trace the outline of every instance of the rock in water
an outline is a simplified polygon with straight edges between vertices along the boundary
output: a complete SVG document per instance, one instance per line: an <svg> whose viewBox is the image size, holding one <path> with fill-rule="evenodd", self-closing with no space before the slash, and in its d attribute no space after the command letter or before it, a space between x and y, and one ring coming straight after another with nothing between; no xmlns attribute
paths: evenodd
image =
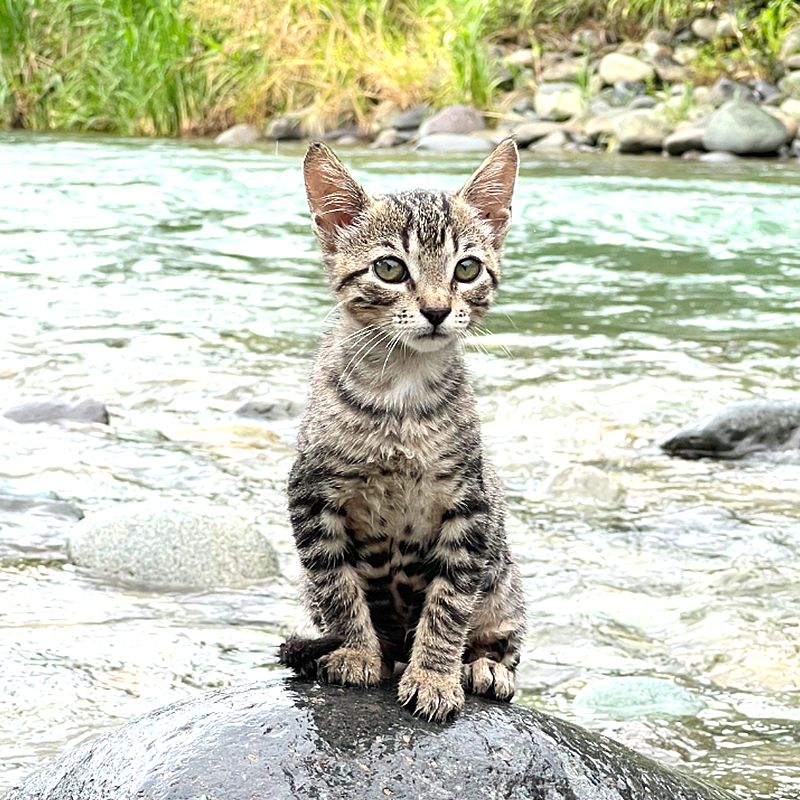
<svg viewBox="0 0 800 800"><path fill-rule="evenodd" d="M23 423L57 422L62 420L79 422L109 424L108 410L101 402L88 399L72 404L58 400L47 400L29 401L3 411L3 416L16 422Z"/></svg>
<svg viewBox="0 0 800 800"><path fill-rule="evenodd" d="M527 708L470 698L456 722L444 725L418 720L397 704L393 685L371 690L320 686L304 681L275 681L234 687L186 700L153 712L72 751L32 775L5 800L127 800L132 797L153 800L290 800L303 799L358 800L388 797L401 800L641 800L734 800L732 795L702 781L663 766L597 734Z"/></svg>
<svg viewBox="0 0 800 800"><path fill-rule="evenodd" d="M72 529L68 542L68 553L71 561L101 576L125 583L168 589L177 589L243 586L278 573L277 557L272 547L258 531L228 508L158 501L122 504L87 516Z"/></svg>
<svg viewBox="0 0 800 800"><path fill-rule="evenodd" d="M670 455L691 459L706 457L735 459L754 452L800 449L800 400L757 400L733 405L684 428L663 443L660 448Z"/></svg>
<svg viewBox="0 0 800 800"><path fill-rule="evenodd" d="M759 107L751 103L734 100L723 105L712 114L703 132L703 145L707 151L724 151L740 155L763 155L776 153L788 140L787 128L781 122Z"/></svg>

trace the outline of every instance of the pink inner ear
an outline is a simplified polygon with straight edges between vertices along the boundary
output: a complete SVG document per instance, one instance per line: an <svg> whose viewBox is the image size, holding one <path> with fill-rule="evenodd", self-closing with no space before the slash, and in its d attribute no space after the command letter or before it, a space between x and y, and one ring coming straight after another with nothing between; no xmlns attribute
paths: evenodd
<svg viewBox="0 0 800 800"><path fill-rule="evenodd" d="M325 234L333 234L352 225L357 217L365 208L369 201L367 195L349 172L326 146L317 144L310 147L304 165L304 175L309 205L317 230Z"/></svg>

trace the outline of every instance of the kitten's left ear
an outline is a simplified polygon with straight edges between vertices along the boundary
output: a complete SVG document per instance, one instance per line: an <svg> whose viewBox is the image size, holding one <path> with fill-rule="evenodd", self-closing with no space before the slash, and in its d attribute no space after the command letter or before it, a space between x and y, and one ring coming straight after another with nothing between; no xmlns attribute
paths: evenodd
<svg viewBox="0 0 800 800"><path fill-rule="evenodd" d="M335 251L340 234L350 227L371 202L370 198L353 176L329 148L321 143L316 142L311 144L304 160L303 170L309 208L311 212L314 230L323 249L329 252Z"/></svg>
<svg viewBox="0 0 800 800"><path fill-rule="evenodd" d="M513 138L507 138L501 142L476 171L457 195L476 211L479 218L487 224L491 231L493 244L497 249L501 246L510 225L511 217L511 200L518 171L519 159L517 148Z"/></svg>

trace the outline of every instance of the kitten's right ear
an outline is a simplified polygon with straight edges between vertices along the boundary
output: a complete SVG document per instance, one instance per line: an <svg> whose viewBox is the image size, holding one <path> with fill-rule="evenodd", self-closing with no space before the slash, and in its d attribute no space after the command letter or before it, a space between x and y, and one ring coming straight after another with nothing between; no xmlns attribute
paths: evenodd
<svg viewBox="0 0 800 800"><path fill-rule="evenodd" d="M329 148L322 143L316 142L311 144L304 160L303 171L308 203L312 216L314 230L323 249L331 252L335 251L340 234L350 227L371 202L370 198L353 176Z"/></svg>

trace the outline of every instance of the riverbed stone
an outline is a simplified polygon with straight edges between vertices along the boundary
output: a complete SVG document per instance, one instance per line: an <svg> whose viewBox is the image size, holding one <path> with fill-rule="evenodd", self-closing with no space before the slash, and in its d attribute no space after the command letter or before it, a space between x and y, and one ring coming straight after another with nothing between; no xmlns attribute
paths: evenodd
<svg viewBox="0 0 800 800"><path fill-rule="evenodd" d="M272 421L297 418L301 415L305 405L294 398L277 396L269 398L255 398L247 401L235 410L236 415L241 417L266 421Z"/></svg>
<svg viewBox="0 0 800 800"><path fill-rule="evenodd" d="M797 116L784 113L781 109L766 105L761 108L783 124L786 131L786 142L792 141L798 135L798 120Z"/></svg>
<svg viewBox="0 0 800 800"><path fill-rule="evenodd" d="M745 102L758 103L758 98L755 92L748 86L741 82L722 76L714 84L707 99L714 107L719 107L728 102L734 100Z"/></svg>
<svg viewBox="0 0 800 800"><path fill-rule="evenodd" d="M735 37L739 27L735 16L729 13L723 13L718 17L715 33L715 39L729 39Z"/></svg>
<svg viewBox="0 0 800 800"><path fill-rule="evenodd" d="M582 112L584 104L582 92L576 83L558 82L556 83L544 83L539 86L534 99L534 106L536 114L543 120L560 121L566 120L576 116Z"/></svg>
<svg viewBox="0 0 800 800"><path fill-rule="evenodd" d="M120 800L124 797L154 800L221 800L318 798L322 800L360 800L389 797L395 800L485 800L489 798L521 800L733 800L732 794L686 773L673 770L603 736L529 708L470 697L456 721L443 725L418 720L396 702L396 687L390 683L368 690L326 686L298 680L278 680L236 686L185 700L147 714L91 742L80 745L32 775L6 796L7 800Z"/></svg>
<svg viewBox="0 0 800 800"><path fill-rule="evenodd" d="M276 141L287 140L289 141L302 139L304 135L303 124L303 115L296 113L289 113L275 116L268 124L265 133L267 139Z"/></svg>
<svg viewBox="0 0 800 800"><path fill-rule="evenodd" d="M691 691L679 686L667 679L644 676L621 676L592 681L586 684L576 695L573 702L574 707L579 710L602 715L613 719L640 718L651 716L694 716L705 707L705 703Z"/></svg>
<svg viewBox="0 0 800 800"><path fill-rule="evenodd" d="M629 111L619 116L613 123L613 131L619 153L641 153L651 151L661 151L665 138L672 132L672 128L657 112L647 109Z"/></svg>
<svg viewBox="0 0 800 800"><path fill-rule="evenodd" d="M4 410L3 416L19 423L34 423L68 421L105 424L109 424L109 414L104 404L91 399L82 400L74 403L55 399L27 401Z"/></svg>
<svg viewBox="0 0 800 800"><path fill-rule="evenodd" d="M589 68L589 63L587 58L573 58L567 57L554 62L542 71L541 78L542 82L577 82L581 77L586 75Z"/></svg>
<svg viewBox="0 0 800 800"><path fill-rule="evenodd" d="M526 147L533 143L538 141L553 133L562 129L562 124L557 122L545 120L541 120L520 124L513 129L513 136L519 147Z"/></svg>
<svg viewBox="0 0 800 800"><path fill-rule="evenodd" d="M771 81L760 79L755 81L752 87L761 105L772 106L778 105L783 97L783 94L777 84Z"/></svg>
<svg viewBox="0 0 800 800"><path fill-rule="evenodd" d="M692 21L691 26L691 31L697 38L707 42L713 42L717 34L717 20L709 17L702 17Z"/></svg>
<svg viewBox="0 0 800 800"><path fill-rule="evenodd" d="M613 134L615 120L628 111L625 109L615 109L617 108L604 111L588 118L584 125L584 133L589 143L595 144L609 137Z"/></svg>
<svg viewBox="0 0 800 800"><path fill-rule="evenodd" d="M505 58L505 63L509 66L519 69L524 68L530 68L534 66L536 62L536 57L532 48L520 48L508 54Z"/></svg>
<svg viewBox="0 0 800 800"><path fill-rule="evenodd" d="M800 99L788 98L781 103L780 108L781 111L788 116L796 120L800 119Z"/></svg>
<svg viewBox="0 0 800 800"><path fill-rule="evenodd" d="M738 101L730 101L719 108L711 115L703 134L703 144L707 151L724 151L740 155L763 155L774 154L789 140L784 124L759 107L751 103Z"/></svg>
<svg viewBox="0 0 800 800"><path fill-rule="evenodd" d="M543 138L531 144L528 148L530 151L540 153L549 153L561 151L570 144L571 140L567 133L563 130L558 130L549 134Z"/></svg>
<svg viewBox="0 0 800 800"><path fill-rule="evenodd" d="M779 84L781 90L788 98L800 99L800 70L796 71L790 72L782 78Z"/></svg>
<svg viewBox="0 0 800 800"><path fill-rule="evenodd" d="M440 153L459 152L490 152L493 148L492 142L488 139L483 137L455 134L436 133L421 137L416 145L416 149Z"/></svg>
<svg viewBox="0 0 800 800"><path fill-rule="evenodd" d="M264 139L265 137L262 131L251 125L243 123L234 125L218 135L214 140L214 144L229 146L244 146L256 143Z"/></svg>
<svg viewBox="0 0 800 800"><path fill-rule="evenodd" d="M664 149L670 156L681 156L685 153L691 151L699 151L703 150L703 135L704 125L690 124L679 128L664 138L663 145Z"/></svg>
<svg viewBox="0 0 800 800"><path fill-rule="evenodd" d="M682 84L689 79L689 72L687 68L674 60L670 54L660 53L653 57L652 62L653 66L658 77L663 83L672 84Z"/></svg>
<svg viewBox="0 0 800 800"><path fill-rule="evenodd" d="M419 131L420 138L436 134L466 134L476 131L484 130L486 126L483 116L479 110L470 106L458 104L444 108L421 124Z"/></svg>
<svg viewBox="0 0 800 800"><path fill-rule="evenodd" d="M618 53L609 53L601 59L598 69L600 76L605 84L613 85L619 81L632 82L645 82L650 81L656 76L653 66L635 57Z"/></svg>
<svg viewBox="0 0 800 800"><path fill-rule="evenodd" d="M660 448L670 455L690 459L695 459L704 457L734 459L756 452L793 450L800 449L800 399L759 400L735 404L684 427L664 442Z"/></svg>
<svg viewBox="0 0 800 800"><path fill-rule="evenodd" d="M417 130L423 122L435 113L433 108L428 104L421 104L396 114L390 121L391 127L399 131L406 131Z"/></svg>
<svg viewBox="0 0 800 800"><path fill-rule="evenodd" d="M740 156L730 152L717 150L709 152L700 152L696 154L696 160L709 163L726 163L740 160Z"/></svg>
<svg viewBox="0 0 800 800"><path fill-rule="evenodd" d="M88 515L71 529L67 547L69 560L98 576L126 584L164 589L196 589L218 587L241 587L278 574L278 564L275 551L263 535L248 522L227 507L164 501L120 504Z"/></svg>

